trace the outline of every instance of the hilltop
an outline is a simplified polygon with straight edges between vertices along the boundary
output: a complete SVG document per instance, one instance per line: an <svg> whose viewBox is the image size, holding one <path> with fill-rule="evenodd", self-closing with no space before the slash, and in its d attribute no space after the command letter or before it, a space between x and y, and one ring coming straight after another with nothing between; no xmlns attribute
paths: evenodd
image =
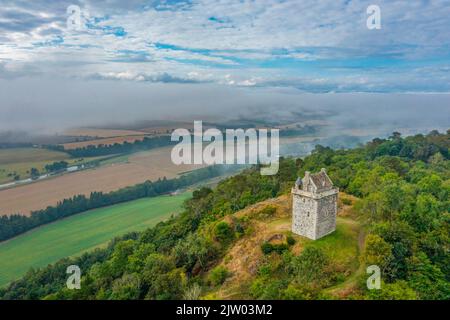
<svg viewBox="0 0 450 320"><path fill-rule="evenodd" d="M333 261L342 278L334 284L327 288L329 293L336 298L345 298L354 288L355 282L347 281L361 274L360 262L361 254L364 244L364 232L353 211L353 204L356 198L341 192L340 199L345 199L346 205L339 201L338 207L337 230L332 234L316 241L312 241L291 232L292 200L290 196L284 195L260 202L223 219L223 221L233 226L237 223L243 223L248 231L228 248L224 256L215 267L205 275L206 280L214 276L214 271L222 268L227 271L229 275L220 287L205 294L202 298L211 299L252 299L252 283L257 283L262 277L262 269L269 267L280 268L276 265L281 263L279 254L273 253L265 255L261 249L264 244L282 245L291 239L292 243L286 251L296 256L302 253L305 248L321 248ZM280 273L271 274L273 280L283 281L282 269Z"/></svg>

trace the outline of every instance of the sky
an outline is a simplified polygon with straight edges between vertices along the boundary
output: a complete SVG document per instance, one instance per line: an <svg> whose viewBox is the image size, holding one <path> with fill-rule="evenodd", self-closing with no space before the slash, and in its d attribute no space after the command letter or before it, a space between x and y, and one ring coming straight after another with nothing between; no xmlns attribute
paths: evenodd
<svg viewBox="0 0 450 320"><path fill-rule="evenodd" d="M54 102L56 95L67 96L71 99L88 94L97 95L85 108L113 106L121 102L133 108L136 97L150 94L153 100L172 92L174 97L183 98L175 91L199 93L187 95L188 104L206 108L203 94L220 91L219 97L259 95L257 101L274 91L283 95L278 102L282 104L296 94L300 100L303 94L363 93L398 94L449 94L450 88L450 0L380 1L329 0L206 0L124 1L116 0L96 1L86 0L54 1L50 0L18 1L2 0L0 8L0 89L0 123L4 128L14 126L10 119L21 117L15 111L40 115L42 119L52 114L46 107ZM369 29L366 22L369 16L366 9L374 3L380 8L381 29ZM79 107L82 100L66 102L67 109ZM246 100L233 99L235 109L242 104L255 104ZM39 94L35 97L29 92L38 87L48 94ZM167 105L152 104L148 109L165 109ZM116 91L113 100L106 90L108 86Z"/></svg>

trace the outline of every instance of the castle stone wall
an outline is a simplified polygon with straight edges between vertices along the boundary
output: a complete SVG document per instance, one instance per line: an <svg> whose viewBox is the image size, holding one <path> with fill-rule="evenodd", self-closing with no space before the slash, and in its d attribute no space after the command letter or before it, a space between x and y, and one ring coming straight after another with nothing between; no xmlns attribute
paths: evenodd
<svg viewBox="0 0 450 320"><path fill-rule="evenodd" d="M317 203L314 199L294 194L293 203L293 209L294 215L293 213L292 232L313 239L315 238L316 222L315 216L317 209Z"/></svg>
<svg viewBox="0 0 450 320"><path fill-rule="evenodd" d="M293 201L292 230L293 233L315 240L320 238L335 231L336 227L337 201L338 193L338 189L332 186L321 192L314 192L308 187L312 185L308 183L301 188L297 185L292 189Z"/></svg>
<svg viewBox="0 0 450 320"><path fill-rule="evenodd" d="M320 199L317 202L318 209L316 231L316 239L324 236L332 232L336 229L336 222L337 200L337 193Z"/></svg>

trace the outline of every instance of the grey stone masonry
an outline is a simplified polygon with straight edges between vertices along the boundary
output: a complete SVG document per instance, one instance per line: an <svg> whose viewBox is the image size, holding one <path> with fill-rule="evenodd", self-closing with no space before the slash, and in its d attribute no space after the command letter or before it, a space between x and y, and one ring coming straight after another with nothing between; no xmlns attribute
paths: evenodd
<svg viewBox="0 0 450 320"><path fill-rule="evenodd" d="M334 187L332 182L323 167L319 173L312 174L307 171L303 179L298 178L292 191L293 199L292 224L292 232L299 235L315 240L331 233L336 230L336 223L338 188Z"/></svg>

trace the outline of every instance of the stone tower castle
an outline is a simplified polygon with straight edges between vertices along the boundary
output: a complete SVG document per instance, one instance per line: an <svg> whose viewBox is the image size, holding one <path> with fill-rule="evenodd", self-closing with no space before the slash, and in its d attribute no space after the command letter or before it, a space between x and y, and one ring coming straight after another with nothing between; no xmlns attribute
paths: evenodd
<svg viewBox="0 0 450 320"><path fill-rule="evenodd" d="M319 173L312 174L307 171L303 179L298 178L292 191L293 199L292 229L293 233L315 240L333 232L336 228L337 201L338 193L338 188L334 187L332 182L323 167Z"/></svg>

